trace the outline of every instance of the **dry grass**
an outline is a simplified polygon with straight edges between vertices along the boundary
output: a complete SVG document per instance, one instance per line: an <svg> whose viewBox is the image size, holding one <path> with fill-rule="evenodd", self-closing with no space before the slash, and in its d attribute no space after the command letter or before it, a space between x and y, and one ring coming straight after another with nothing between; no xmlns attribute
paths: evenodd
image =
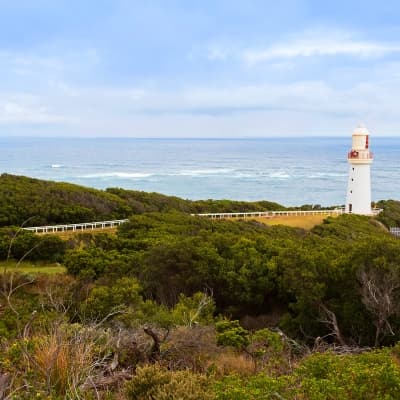
<svg viewBox="0 0 400 400"><path fill-rule="evenodd" d="M58 393L65 394L69 386L69 380L70 366L72 359L71 348L69 344L63 342L62 338L58 338L54 335L46 337L46 336L37 339L33 359L37 369L46 381L46 384L54 389ZM73 362L74 368L80 369L82 366L82 360L76 359ZM74 354L81 358L82 353L78 353Z"/></svg>
<svg viewBox="0 0 400 400"><path fill-rule="evenodd" d="M253 361L249 357L245 355L232 352L225 352L218 355L213 361L212 365L216 372L218 376L224 376L233 374L241 376L249 376L254 374L255 370L255 365Z"/></svg>
<svg viewBox="0 0 400 400"><path fill-rule="evenodd" d="M92 332L89 330L76 331L73 335L68 334L58 327L46 336L41 336L34 338L34 347L31 359L32 363L36 368L36 372L40 375L48 392L53 391L58 395L62 395L69 399L77 399L81 398L78 393L82 387L88 380L92 379L97 369L104 368L104 360L98 355L100 348L96 332Z"/></svg>
<svg viewBox="0 0 400 400"><path fill-rule="evenodd" d="M268 225L286 225L286 226L302 228L308 230L312 229L313 227L322 223L324 219L325 219L329 216L325 215L305 215L303 216L282 216L270 218L262 217L253 218L253 219Z"/></svg>

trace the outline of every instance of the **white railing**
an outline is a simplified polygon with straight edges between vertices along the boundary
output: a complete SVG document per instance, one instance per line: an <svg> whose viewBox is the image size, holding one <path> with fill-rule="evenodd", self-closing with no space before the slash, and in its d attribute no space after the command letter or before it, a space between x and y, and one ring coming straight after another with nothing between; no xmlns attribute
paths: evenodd
<svg viewBox="0 0 400 400"><path fill-rule="evenodd" d="M117 220L94 222L89 222L73 224L53 225L46 226L26 227L22 229L26 230L31 231L35 233L52 233L72 231L72 232L90 230L100 229L113 228L118 226L128 221L128 219L120 219L122 220Z"/></svg>
<svg viewBox="0 0 400 400"><path fill-rule="evenodd" d="M398 227L391 227L390 230L390 232L392 235L400 237L400 228Z"/></svg>
<svg viewBox="0 0 400 400"><path fill-rule="evenodd" d="M353 159L351 160L358 159L373 159L373 153L371 152L367 152L361 151L363 152L354 151L352 151L348 153L348 159Z"/></svg>
<svg viewBox="0 0 400 400"><path fill-rule="evenodd" d="M207 217L212 219L235 218L244 218L265 217L269 217L271 218L281 216L295 216L318 215L336 215L345 213L343 208L334 208L336 209L324 210L306 210L276 211L247 212L223 213L212 213L190 214L193 216Z"/></svg>
<svg viewBox="0 0 400 400"><path fill-rule="evenodd" d="M207 217L213 219L236 218L246 218L263 217L272 218L282 216L296 216L319 215L339 215L345 213L344 208L334 208L336 209L322 210L301 210L279 211L240 212L228 213L210 213L190 214L193 216ZM72 231L72 232L90 230L112 228L116 227L130 220L127 219L116 220L79 223L73 224L51 225L45 226L25 227L21 228L36 233L52 233ZM373 209L372 211L373 215L378 215L383 209ZM390 228L395 230L399 230L399 237L400 235L400 228Z"/></svg>

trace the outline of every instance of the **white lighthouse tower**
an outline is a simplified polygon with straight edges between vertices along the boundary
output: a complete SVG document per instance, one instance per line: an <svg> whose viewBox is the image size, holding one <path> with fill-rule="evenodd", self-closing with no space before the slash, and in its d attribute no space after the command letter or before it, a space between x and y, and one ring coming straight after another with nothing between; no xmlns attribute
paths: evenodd
<svg viewBox="0 0 400 400"><path fill-rule="evenodd" d="M369 150L369 132L364 126L360 125L354 130L352 137L352 146L351 150L348 154L349 170L348 186L345 210L346 213L350 213L368 215L372 215L371 206L371 192L370 165L373 160L373 155Z"/></svg>

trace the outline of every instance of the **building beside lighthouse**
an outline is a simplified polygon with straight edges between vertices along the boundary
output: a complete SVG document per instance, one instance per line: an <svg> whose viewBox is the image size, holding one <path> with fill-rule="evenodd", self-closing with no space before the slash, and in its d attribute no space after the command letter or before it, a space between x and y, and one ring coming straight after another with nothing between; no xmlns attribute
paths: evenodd
<svg viewBox="0 0 400 400"><path fill-rule="evenodd" d="M366 215L372 215L371 204L371 190L370 167L373 160L373 155L369 149L369 131L363 126L358 126L354 131L352 135L352 146L351 150L348 154L349 170L348 184L345 208L345 213L350 213Z"/></svg>

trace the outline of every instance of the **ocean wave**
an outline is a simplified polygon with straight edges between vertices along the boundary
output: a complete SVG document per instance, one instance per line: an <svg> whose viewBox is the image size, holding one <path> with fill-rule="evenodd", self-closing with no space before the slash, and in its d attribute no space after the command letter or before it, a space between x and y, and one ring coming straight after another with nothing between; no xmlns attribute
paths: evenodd
<svg viewBox="0 0 400 400"><path fill-rule="evenodd" d="M271 178L282 179L286 179L290 178L290 175L284 171L275 171L277 172L272 172L267 175Z"/></svg>
<svg viewBox="0 0 400 400"><path fill-rule="evenodd" d="M95 179L98 178L126 178L137 179L146 178L154 175L150 173L125 172L108 172L106 173L100 173L88 174L79 176L79 178Z"/></svg>
<svg viewBox="0 0 400 400"><path fill-rule="evenodd" d="M259 178L263 175L260 173L249 173L239 172L234 175L235 178L248 178L252 179L257 178Z"/></svg>
<svg viewBox="0 0 400 400"><path fill-rule="evenodd" d="M340 173L326 172L323 172L319 173L314 173L308 176L310 178L328 178L343 177L347 176L347 173Z"/></svg>
<svg viewBox="0 0 400 400"><path fill-rule="evenodd" d="M178 171L180 172L172 173L171 173L167 175L178 176L198 176L219 175L225 175L231 173L235 171L233 169L221 168L217 168L213 169L202 169L184 170Z"/></svg>
<svg viewBox="0 0 400 400"><path fill-rule="evenodd" d="M53 168L61 168L65 166L62 164L51 164L50 167Z"/></svg>

